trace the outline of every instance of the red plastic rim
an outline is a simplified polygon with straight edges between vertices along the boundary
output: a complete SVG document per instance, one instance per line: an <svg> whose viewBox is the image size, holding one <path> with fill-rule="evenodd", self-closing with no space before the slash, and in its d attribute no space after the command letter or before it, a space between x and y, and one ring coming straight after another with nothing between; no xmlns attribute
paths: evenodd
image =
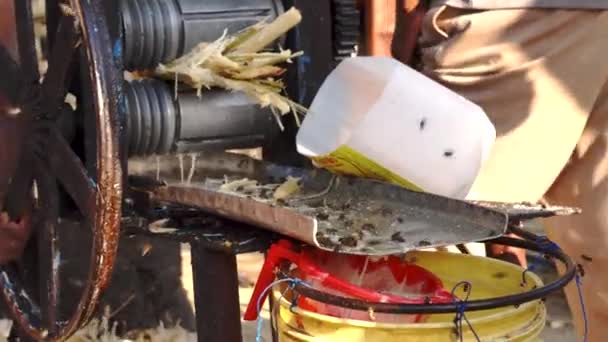
<svg viewBox="0 0 608 342"><path fill-rule="evenodd" d="M298 275L305 281L315 280L325 287L351 297L367 301L374 302L409 304L442 303L452 302L453 298L450 292L444 289L443 283L436 275L422 267L409 262L403 261L401 257L391 256L377 260L364 256L339 254L313 249L307 249L300 253L300 259L297 265ZM390 269L394 282L408 286L417 287L417 294L410 296L402 296L384 292L375 289L359 286L333 275L318 265L332 258L346 259L347 266L358 274L365 273L372 273L382 268Z"/></svg>
<svg viewBox="0 0 608 342"><path fill-rule="evenodd" d="M320 283L326 290L344 295L353 298L371 302L402 304L415 304L448 303L453 302L453 297L450 292L444 289L442 281L431 272L417 265L403 261L401 258L393 256L376 261L364 256L347 255L327 252L311 248L297 249L289 240L281 240L270 247L251 298L244 316L244 320L254 320L258 318L258 303L262 304L268 294L269 288L275 279L277 266L285 262L290 262L294 267L296 275L304 281L311 280L316 283ZM355 272L372 272L387 266L395 281L400 284L404 282L406 286L420 285L415 296L402 296L381 292L376 289L361 287L339 278L322 269L318 264L331 258L346 258L347 265Z"/></svg>

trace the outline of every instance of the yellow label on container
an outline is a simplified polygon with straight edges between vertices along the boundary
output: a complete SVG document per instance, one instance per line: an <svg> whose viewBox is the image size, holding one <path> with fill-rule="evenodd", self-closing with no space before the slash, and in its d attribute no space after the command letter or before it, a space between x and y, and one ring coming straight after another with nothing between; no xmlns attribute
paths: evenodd
<svg viewBox="0 0 608 342"><path fill-rule="evenodd" d="M423 191L422 189L411 182L399 176L351 148L346 146L342 146L334 151L326 155L311 158L314 164L319 167L324 168L334 173L375 179L392 183L414 191Z"/></svg>

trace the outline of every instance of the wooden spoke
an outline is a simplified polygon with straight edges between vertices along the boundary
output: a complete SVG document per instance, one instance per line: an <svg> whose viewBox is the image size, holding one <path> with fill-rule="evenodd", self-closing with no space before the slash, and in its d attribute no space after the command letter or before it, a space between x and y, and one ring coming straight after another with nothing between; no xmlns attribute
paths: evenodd
<svg viewBox="0 0 608 342"><path fill-rule="evenodd" d="M25 212L26 207L30 201L33 178L33 168L34 168L32 156L27 153L22 154L17 168L18 172L15 173L11 181L6 197L5 206L4 210L8 212L12 219L19 219Z"/></svg>
<svg viewBox="0 0 608 342"><path fill-rule="evenodd" d="M2 75L0 78L0 98L3 97L13 105L18 105L19 99L19 94L22 88L22 84L21 71L19 66L13 58L8 50L4 45L0 45L0 75Z"/></svg>
<svg viewBox="0 0 608 342"><path fill-rule="evenodd" d="M71 148L56 128L52 127L49 130L47 145L48 150L45 156L41 156L45 161L49 171L58 181L74 201L83 216L90 219L94 217L97 184L89 177L85 168L81 161Z"/></svg>
<svg viewBox="0 0 608 342"><path fill-rule="evenodd" d="M62 15L61 10L59 6L59 1L55 0L45 0L45 6L46 20L45 20L47 32L47 46L48 48L46 57L49 58L50 51L54 45L57 28L59 24L59 20Z"/></svg>
<svg viewBox="0 0 608 342"><path fill-rule="evenodd" d="M75 18L71 16L62 16L55 36L55 43L50 52L48 70L42 85L42 91L47 111L46 115L53 120L59 116L67 92L67 88L72 79L71 71L76 49L79 42L79 34L75 25Z"/></svg>
<svg viewBox="0 0 608 342"><path fill-rule="evenodd" d="M5 98L23 112L22 118L27 139L13 139L4 143L22 144L20 159L4 203L13 218L20 218L33 203L36 219L33 228L37 233L37 259L27 265L20 262L0 267L0 289L14 321L25 337L38 341L49 340L64 340L88 322L96 310L98 301L111 276L119 238L122 198L122 158L120 145L119 85L122 80L122 74L113 61L112 42L105 19L103 1L77 0L46 0L49 48L45 53L49 67L44 80L40 84L31 5L31 0L14 0L19 54L18 64L7 48L0 46L0 99ZM59 234L60 214L71 206L63 206L62 187L84 217L83 224L91 228L93 235L87 281L79 296L78 305L68 312L60 313L60 265ZM64 99L68 90L76 95L83 125L73 125L70 117L59 120L60 115L74 115L65 110ZM25 269L37 275L39 286L34 289L18 276ZM64 136L70 136L71 132L75 140L69 143ZM70 143L81 145L74 152ZM32 296L30 291L37 292L40 296Z"/></svg>
<svg viewBox="0 0 608 342"><path fill-rule="evenodd" d="M38 264L40 284L40 303L42 323L49 327L49 333L54 335L58 332L59 328L56 323L60 320L58 318L60 280L59 282L59 269L61 258L59 247L57 229L59 222L59 195L57 183L53 178L40 174L44 172L45 168L40 164L37 168L37 186L39 197L37 212L38 228L37 232L38 252Z"/></svg>
<svg viewBox="0 0 608 342"><path fill-rule="evenodd" d="M19 57L21 68L24 74L24 78L29 82L38 82L40 76L38 66L38 59L36 50L35 39L31 1L29 0L14 0L15 12L15 16L18 41Z"/></svg>

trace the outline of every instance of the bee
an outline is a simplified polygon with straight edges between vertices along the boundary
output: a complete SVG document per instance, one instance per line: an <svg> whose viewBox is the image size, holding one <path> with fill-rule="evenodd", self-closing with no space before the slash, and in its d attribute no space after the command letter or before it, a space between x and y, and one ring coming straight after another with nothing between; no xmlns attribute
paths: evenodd
<svg viewBox="0 0 608 342"><path fill-rule="evenodd" d="M406 240L402 237L400 232L396 232L391 236L391 240L395 242L402 243L404 243Z"/></svg>
<svg viewBox="0 0 608 342"><path fill-rule="evenodd" d="M430 246L431 244L432 243L426 240L421 240L418 244L418 246L422 247L426 246Z"/></svg>
<svg viewBox="0 0 608 342"><path fill-rule="evenodd" d="M424 130L424 129L426 125L426 118L422 118L419 123L419 128L421 131Z"/></svg>
<svg viewBox="0 0 608 342"><path fill-rule="evenodd" d="M356 238L353 236L349 236L347 237L343 237L339 239L340 244L344 245L342 246L352 247L356 247L358 243Z"/></svg>

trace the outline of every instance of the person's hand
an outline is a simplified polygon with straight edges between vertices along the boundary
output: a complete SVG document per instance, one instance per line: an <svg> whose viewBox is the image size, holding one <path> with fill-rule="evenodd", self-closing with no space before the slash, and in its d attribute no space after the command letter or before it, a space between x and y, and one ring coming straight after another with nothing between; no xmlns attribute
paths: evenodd
<svg viewBox="0 0 608 342"><path fill-rule="evenodd" d="M31 232L31 223L28 214L18 222L11 221L7 213L3 212L0 215L0 265L4 265L12 261L19 259L29 239Z"/></svg>
<svg viewBox="0 0 608 342"><path fill-rule="evenodd" d="M500 245L496 244L490 244L487 248L487 256L497 259L509 262L520 266L527 269L526 251L525 249L509 246ZM506 237L517 238L521 238L513 234L507 234Z"/></svg>

